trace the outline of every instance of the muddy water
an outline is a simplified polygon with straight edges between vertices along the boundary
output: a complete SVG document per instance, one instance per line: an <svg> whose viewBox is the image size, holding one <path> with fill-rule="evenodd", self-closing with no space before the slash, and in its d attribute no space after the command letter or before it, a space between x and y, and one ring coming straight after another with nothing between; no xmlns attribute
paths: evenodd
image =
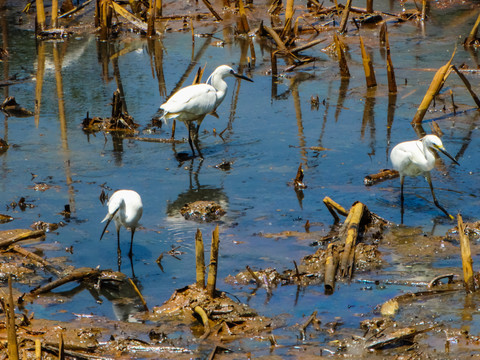
<svg viewBox="0 0 480 360"><path fill-rule="evenodd" d="M179 162L174 154L191 151L187 142L176 145L146 142L101 133L86 135L80 125L87 112L92 116L109 116L112 93L122 85L129 114L140 124L138 137L171 137L170 123L152 133L148 126L160 106L192 62L191 33L168 33L161 39L149 42L138 36L109 43L100 43L93 36L79 35L64 41L43 43L46 58L39 118L4 117L0 136L13 146L0 157L0 211L16 218L12 223L0 225L0 229L27 228L35 221L62 222L66 225L48 235L44 244L37 245L46 257L61 257L71 265L117 269L115 228L99 241L105 209L98 200L102 190L135 189L144 200L144 214L134 242L133 270L127 256L129 235L123 228L121 235L123 255L122 271L131 276L133 271L148 305L161 305L175 289L194 282L194 233L199 227L207 240L215 225L190 222L180 217L179 210L187 201L217 200L228 212L220 223L221 242L218 287L233 294L266 316L279 316L285 326L278 334L318 309L318 317L325 323L340 317L344 327L357 328L360 320L372 316L376 305L410 288L390 285L377 287L358 282L338 286L333 296L324 295L323 286L303 288L287 286L276 289L270 298L263 289L252 295L252 288L228 285L222 279L245 269L273 267L280 272L316 249L306 239L261 237L261 233L276 233L286 230L304 231L305 221L313 223L311 230L328 232L333 219L321 201L327 195L347 208L356 200L363 202L370 210L391 221L400 223L398 178L370 187L363 186L363 177L391 166L387 154L397 142L418 138L410 122L437 69L448 61L455 47L466 37L477 16L475 11L460 8L433 12L431 22L424 28L415 23L389 24L391 50L399 88L397 97L388 96L384 54L379 50L377 27L360 29L374 62L378 88L366 90L356 29L348 33L350 81L340 81L336 59L320 51L322 44L307 52L319 60L273 80L270 74L270 49L261 40L253 38L256 57L254 67L246 73L255 83L228 81L230 91L218 111L219 119L209 116L203 123L200 139L204 160L196 159ZM431 174L438 199L452 213L461 212L465 220L478 220L478 113L472 110L475 104L457 76L452 73L443 91L444 96L427 115L423 128L430 133L430 120L434 118L444 133L443 143L462 165L457 167L445 158ZM96 299L88 291L65 285L56 304L33 304L28 306L39 317L67 320L90 313L111 318L127 319L105 298ZM421 178L406 180L404 224L428 235L443 235L453 224L434 206L427 183ZM8 21L8 46L11 56L1 64L3 77L36 75L39 61L33 33L15 24L15 13L7 11L1 21ZM213 46L207 38L197 37L193 49L194 56L200 54L184 84L190 84L197 67L206 65L205 75L210 73L219 65L245 66L248 41L232 38L220 31L214 35L227 41L224 47ZM358 274L358 278L373 280L386 278L428 280L441 273L460 270L460 256L439 257L410 264L395 259L390 250L383 256L390 262L388 275L378 273ZM34 111L36 80L1 88L3 97L14 96L20 105ZM299 164L303 164L307 188L300 199L288 183L294 178ZM458 45L454 63L477 68L476 56ZM161 53L164 84L159 80L151 54L156 46ZM102 68L102 51L125 52ZM35 207L21 211L8 206L23 197ZM155 260L173 247L179 247L177 258L164 254L160 269ZM462 310L450 308L450 319L462 323ZM58 214L67 203L73 208L70 220ZM177 124L176 139L188 136L184 124ZM56 78L54 58L55 51L63 60ZM478 93L478 73L466 73ZM47 183L51 188L42 192L33 188L36 183ZM224 161L233 163L228 171L214 167ZM311 108L310 98L319 95L319 109ZM452 113L451 89L458 107L456 117ZM24 292L38 284L19 284ZM471 332L479 332L472 314ZM410 252L416 253L416 243L411 243ZM64 90L59 97L59 79ZM214 134L225 130L222 137Z"/></svg>

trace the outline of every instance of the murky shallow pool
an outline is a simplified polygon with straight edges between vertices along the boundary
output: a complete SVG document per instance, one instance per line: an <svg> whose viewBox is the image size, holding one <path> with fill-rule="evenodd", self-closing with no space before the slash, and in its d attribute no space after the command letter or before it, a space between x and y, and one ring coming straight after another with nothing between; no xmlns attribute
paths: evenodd
<svg viewBox="0 0 480 360"><path fill-rule="evenodd" d="M139 141L130 138L114 139L111 134L88 135L81 130L84 116L110 116L112 93L122 85L129 114L140 124L139 137L170 137L170 123L152 134L148 127L160 106L192 62L191 33L167 33L163 38L151 41L138 37L102 44L93 36L78 35L62 42L44 41L46 61L39 118L4 117L0 136L13 146L0 157L0 211L15 218L14 222L0 225L0 229L27 228L35 221L65 222L65 226L49 234L42 248L45 257L63 257L71 265L117 269L116 236L113 229L99 242L105 209L98 200L102 190L135 189L144 200L144 214L134 242L133 270L148 305L161 305L175 289L194 282L194 234L199 227L207 240L215 225L185 221L178 211L186 202L205 199L219 201L228 212L220 223L220 256L218 288L228 291L266 316L284 315L285 324L290 327L316 310L324 323L340 316L345 327L357 328L360 320L372 316L376 305L410 288L401 286L369 287L362 283L339 284L333 296L324 295L322 286L303 288L288 286L275 289L271 298L262 290L251 296L252 289L227 285L222 279L245 269L273 267L280 272L316 249L309 242L291 238L265 238L261 233L276 233L286 230L304 231L308 219L314 230L328 231L333 219L321 200L327 195L347 208L356 200L363 202L370 210L393 222L400 223L400 190L398 178L365 188L363 177L389 167L388 153L397 142L418 138L410 123L437 69L446 63L457 45L454 64L478 68L476 57L459 45L477 17L470 8L435 13L425 29L414 23L389 25L391 51L399 89L396 97L388 96L384 54L379 50L376 28L363 28L348 33L351 80L341 81L336 59L320 51L321 45L306 51L319 60L273 80L270 74L270 47L254 37L255 65L246 72L255 83L239 82L228 78L229 92L218 111L219 119L209 116L203 121L200 142L204 158L178 162L174 152L190 152L188 143L174 145ZM443 142L451 154L457 155L461 166L452 165L447 158L431 173L439 201L453 214L461 212L465 220L478 220L478 112L470 110L453 116L449 90L453 91L455 103L463 109L472 109L475 104L457 76L452 74L443 90L445 101L437 104L424 123L425 132L430 133L429 119L435 119L444 133ZM441 235L454 225L434 206L427 183L421 178L406 180L404 225L421 228L425 234ZM123 318L106 298L96 299L86 290L78 291L72 286L62 288L62 301L55 305L28 304L37 317L70 320L77 314L90 313L111 318ZM1 21L7 21L9 58L1 64L4 76L36 74L38 60L34 34L15 24L14 13L7 11ZM226 41L225 47L213 46L208 38L196 37L193 52L197 58L184 84L191 84L196 68L206 65L205 78L219 65L244 66L249 42L215 33ZM420 277L425 281L451 269L460 274L460 254L457 259L439 259L418 269L414 266L397 271L395 263L391 264L393 277L409 279ZM1 89L3 97L14 96L19 104L34 111L36 81L30 81ZM364 36L375 66L378 85L375 90L366 90L357 36ZM294 178L299 164L303 165L306 187L301 201L289 183ZM133 275L127 255L129 234L122 229L123 273ZM151 53L161 51L165 93ZM8 206L22 196L35 207L20 211ZM159 255L177 246L182 253L176 258L164 254L161 268L155 263ZM54 51L64 58L61 73L55 76ZM72 207L71 220L59 215L66 203ZM102 64L104 50L121 55ZM176 138L187 137L186 127L178 123ZM52 187L42 193L32 187L37 183L46 183ZM466 74L477 91L478 73ZM233 163L228 171L214 167L224 161ZM470 323L473 334L479 332L474 313ZM319 95L319 109L312 108L310 98ZM368 273L361 278L382 279L382 274ZM462 323L461 314L453 311L451 318ZM23 292L38 284L21 285ZM58 94L60 78L64 93ZM321 152L310 147L327 148Z"/></svg>

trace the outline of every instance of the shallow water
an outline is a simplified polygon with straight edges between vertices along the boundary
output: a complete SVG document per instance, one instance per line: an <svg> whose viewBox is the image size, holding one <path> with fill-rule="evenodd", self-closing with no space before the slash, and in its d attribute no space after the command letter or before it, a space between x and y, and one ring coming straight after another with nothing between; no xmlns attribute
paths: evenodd
<svg viewBox="0 0 480 360"><path fill-rule="evenodd" d="M168 33L156 43L164 50L162 66L167 94L161 94L151 57L152 43L135 35L133 40L101 43L92 36L77 36L61 42L45 41L46 67L38 124L34 118L3 117L4 125L0 135L13 146L0 157L0 212L16 217L14 222L0 225L0 229L27 228L35 221L57 222L66 220L59 213L69 203L74 213L64 226L46 237L45 257L64 257L71 265L117 269L115 227L99 241L106 209L98 199L103 188L137 190L144 199L144 215L135 236L133 266L141 291L150 307L164 303L175 289L194 282L194 234L200 227L206 240L216 224L200 224L184 220L178 212L183 203L204 199L219 201L228 212L220 224L219 288L230 292L268 317L286 313L286 325L294 325L317 309L323 324L340 316L345 327L357 328L360 320L372 316L376 305L410 288L390 285L383 288L357 283L338 285L334 295L326 296L321 286L301 289L291 286L279 287L268 300L264 289L249 297L252 289L227 285L222 279L245 269L246 264L254 268L274 267L280 272L316 249L309 242L290 238L264 238L259 233L275 233L287 230L303 231L306 220L316 224L311 229L328 231L333 219L321 201L326 195L347 208L355 201L361 201L372 211L393 222L400 223L398 178L365 188L363 177L389 167L388 153L397 142L418 138L409 124L437 69L448 61L454 49L469 32L477 15L471 10L435 12L424 30L413 22L389 26L392 57L399 88L396 100L388 96L385 60L378 46L377 29L360 29L373 58L378 86L375 90L366 90L357 31L348 33L351 79L342 85L335 59L319 51L323 44L306 51L320 60L278 78L275 97L270 70L270 50L254 37L256 64L248 73L255 83L228 81L230 91L218 111L219 120L209 115L202 124L201 147L205 160L177 161L174 152L191 152L188 143L173 145L124 139L113 141L111 134L86 135L80 126L85 115L109 117L112 95L121 81L129 114L140 124L139 136L170 137L170 123L151 135L146 128L191 62L192 46L190 33ZM431 173L438 200L453 214L461 212L465 220L478 220L478 111L469 111L452 116L450 95L445 96L446 116L440 103L427 116L423 128L429 133L429 119L437 119L447 151L459 157L460 167L446 159ZM434 206L427 183L421 178L406 180L404 225L421 228L426 234L443 234L454 225ZM0 65L3 75L36 73L37 61L34 33L14 24L13 13L7 11L1 21L8 21L8 46L11 57ZM29 304L38 317L68 320L83 312L113 318L117 316L109 301L98 302L85 289L55 305ZM240 54L248 49L247 41L227 37L225 48L207 45L184 84L190 84L197 67L206 65L204 79L220 64L240 65ZM14 96L19 104L33 111L35 100L35 80L3 88L3 96ZM471 110L475 104L457 76L452 73L443 92L453 91L456 104ZM54 47L64 55L61 73L65 120L62 125L53 59ZM99 52L109 45L115 52L128 47L129 51L118 57L118 76L110 60L107 77L103 75ZM432 267L461 268L459 259L439 260L420 272L426 282L438 273ZM290 183L302 162L305 175L304 199L300 201ZM454 63L477 67L474 56L458 45ZM127 254L130 233L121 230L123 257L122 271L132 276ZM36 207L23 211L13 210L7 205L23 196ZM178 259L164 254L161 270L154 260L176 245L182 253ZM42 181L53 187L45 192L35 191L31 186ZM418 276L415 266L401 273L407 280ZM184 124L177 124L176 139L187 136ZM225 160L234 163L226 172L214 167ZM195 55L208 39L197 37L195 41ZM310 97L319 95L319 110L311 109ZM478 74L467 73L475 91L478 87ZM461 314L453 311L451 319L461 319ZM313 146L325 147L325 151L309 150ZM222 138L213 134L227 128ZM380 278L379 274L366 274L371 279ZM73 245L73 254L64 251Z"/></svg>

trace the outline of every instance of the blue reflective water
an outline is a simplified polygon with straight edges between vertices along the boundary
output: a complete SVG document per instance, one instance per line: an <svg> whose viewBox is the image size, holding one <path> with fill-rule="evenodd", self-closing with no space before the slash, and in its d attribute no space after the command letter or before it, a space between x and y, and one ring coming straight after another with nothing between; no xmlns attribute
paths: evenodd
<svg viewBox="0 0 480 360"><path fill-rule="evenodd" d="M149 41L136 36L107 44L98 42L93 36L77 36L63 42L45 42L46 66L38 124L34 118L4 117L0 135L13 146L0 157L0 212L16 217L14 222L1 225L0 229L27 228L36 220L67 223L46 238L45 257L63 257L70 265L117 269L116 242L113 225L102 241L98 241L106 211L98 199L103 188L137 190L144 199L144 215L135 236L133 264L139 286L149 306L160 305L178 288L194 282L194 234L199 227L208 241L215 224L199 224L185 220L178 214L182 204L200 199L216 200L228 211L220 223L221 240L218 288L232 293L268 317L287 312L286 325L293 325L316 310L324 323L341 316L344 326L356 328L361 319L372 316L376 305L408 289L397 286L366 289L364 284L340 284L333 296L324 295L321 285L299 290L292 286L276 288L268 302L264 290L249 298L250 289L228 285L222 279L245 269L246 264L254 268L275 267L279 272L292 267L293 262L316 250L308 242L292 238L266 238L257 234L289 230L304 231L305 221L320 223L315 230L328 229L333 220L321 200L327 195L347 208L356 200L363 202L373 212L396 223L400 221L398 178L370 187L363 186L363 177L389 167L388 153L397 142L418 138L410 123L437 69L448 61L455 47L470 30L476 16L460 11L455 14L437 13L424 30L414 23L389 25L392 57L399 87L396 97L388 96L385 58L378 45L377 29L362 28L361 33L373 58L378 86L373 90L366 90L357 31L348 32L350 80L341 82L336 58L320 51L321 45L306 51L319 60L274 79L270 76L270 47L254 37L255 65L248 73L255 83L228 81L230 91L218 111L219 119L209 116L203 121L200 139L204 160L176 161L175 152L191 152L188 143L173 145L140 141L129 138L114 140L110 134L86 135L80 126L84 116L110 116L112 93L122 85L129 114L140 124L139 137L170 137L170 123L152 133L146 129L160 106L192 62L191 34L168 33L161 39ZM450 88L461 111L475 104L457 76L453 73L446 82L445 103L438 104L425 119L437 119L446 148L462 163L458 167L445 160L431 173L439 201L452 213L461 212L465 219L475 220L478 212L478 113L474 110L451 116ZM406 180L404 223L440 235L454 225L434 206L427 183L421 178ZM206 38L196 38L193 53L200 56L183 84L191 84L196 68L206 65L204 80L219 64L246 65L242 53L252 57L247 41L228 38L225 48L212 46ZM37 60L34 34L12 24L8 29L10 59L0 65L4 74L36 74ZM44 305L36 303L28 306L40 317L71 319L74 313L91 313L116 318L110 301L97 302L85 289L63 303ZM4 96L15 96L18 104L34 110L36 80L1 89ZM54 46L63 58L62 77L65 123L62 128L53 58ZM290 183L300 163L304 167L306 188L300 201ZM476 68L475 56L458 45L454 63ZM129 234L122 229L123 271L132 276L127 254ZM36 207L21 212L7 207L22 196ZM155 67L154 46L161 54L165 93ZM155 259L177 245L182 253L178 259L165 254L159 268ZM126 48L120 56L108 59L102 69L102 51L110 50L110 55ZM59 213L67 203L73 208L72 218L66 221ZM52 186L47 192L35 191L31 186L42 181ZM177 124L176 139L187 136L184 124ZM232 162L231 170L223 171L214 166L224 161ZM475 90L479 79L477 73L466 73ZM319 109L311 108L310 98L319 95ZM444 24L445 15L464 20ZM407 279L415 276L414 270L402 273ZM459 258L447 264L459 268ZM19 285L26 292L34 285ZM381 276L375 273L364 275L374 279ZM423 128L430 133L428 120ZM72 255L64 250L73 246ZM310 147L325 147L324 152ZM278 67L286 67L281 58Z"/></svg>

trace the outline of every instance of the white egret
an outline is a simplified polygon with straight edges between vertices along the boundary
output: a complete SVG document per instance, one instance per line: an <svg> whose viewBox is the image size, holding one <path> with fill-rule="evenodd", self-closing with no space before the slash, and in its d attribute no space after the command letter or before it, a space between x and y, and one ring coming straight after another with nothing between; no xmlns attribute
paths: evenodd
<svg viewBox="0 0 480 360"><path fill-rule="evenodd" d="M106 216L102 221L103 222L107 221L100 238L100 241L112 219L114 220L117 234L117 245L118 263L120 268L121 260L120 237L120 229L122 225L126 228L130 228L131 232L131 241L129 254L130 260L132 257L132 249L134 234L143 212L143 206L141 198L139 194L132 190L118 190L111 196L108 202L108 212Z"/></svg>
<svg viewBox="0 0 480 360"><path fill-rule="evenodd" d="M434 151L438 150L452 160L455 164L459 165L456 159L446 151L440 138L435 135L427 135L418 140L402 142L396 145L391 151L390 158L394 169L398 171L400 175L401 191L401 219L403 224L404 202L403 189L405 176L415 177L421 175L425 177L430 187L434 202L437 207L449 217L453 220L453 216L448 213L438 202L435 195L432 183L430 172L434 167L435 163L435 155Z"/></svg>
<svg viewBox="0 0 480 360"><path fill-rule="evenodd" d="M236 72L230 67L226 65L221 65L215 69L213 73L208 78L206 83L190 85L179 90L175 93L163 104L159 107L164 111L162 119L173 119L183 121L187 127L189 136L188 140L194 156L196 156L192 142L192 134L195 130L195 145L201 158L202 155L198 146L197 141L198 131L201 123L207 114L214 113L225 97L228 87L224 79L229 76L232 76L252 82L253 80ZM193 123L197 121L197 127L194 129Z"/></svg>

